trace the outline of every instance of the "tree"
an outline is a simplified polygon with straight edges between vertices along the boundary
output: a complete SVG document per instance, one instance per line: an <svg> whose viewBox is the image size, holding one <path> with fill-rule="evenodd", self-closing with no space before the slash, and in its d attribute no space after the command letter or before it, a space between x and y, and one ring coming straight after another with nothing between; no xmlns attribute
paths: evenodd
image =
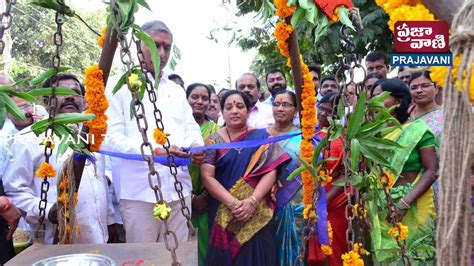
<svg viewBox="0 0 474 266"><path fill-rule="evenodd" d="M339 57L348 53L339 35L341 24L339 23L332 24L324 35L322 35L315 43L315 31L314 27L308 23L302 23L298 28L298 35L300 50L305 62L321 64L325 66L324 71L326 75L330 74L334 75L339 65ZM371 51L377 50L388 52L392 49L393 45L392 35L387 25L388 17L384 11L376 5L375 0L353 0L354 5L359 8L364 29L362 34L354 34L353 39L356 46L355 52L359 55L364 56ZM237 44L245 51L255 48L257 49L257 55L252 64L252 70L261 76L273 68L279 68L289 73L290 68L286 66L287 63L277 50L275 38L273 37L274 21L270 20L265 22L263 27L254 27L248 35L242 35L237 38ZM237 3L239 11L237 15L243 15L260 10L263 3L271 0L261 0L249 1L239 0Z"/></svg>
<svg viewBox="0 0 474 266"><path fill-rule="evenodd" d="M55 13L51 10L31 5L24 1L17 1L13 9L12 37L13 41L12 48L12 62L10 74L14 79L26 78L30 79L45 70L52 67L52 57L55 52L55 48L53 42L53 36L56 29L56 25L54 20ZM71 67L70 72L80 77L83 77L83 71L87 66L97 62L100 54L100 48L96 43L98 36L91 31L81 22L75 18L67 18L62 28L63 36L63 45L60 50L61 65ZM105 23L105 12L98 11L91 13L79 15L93 28L100 33L100 25Z"/></svg>

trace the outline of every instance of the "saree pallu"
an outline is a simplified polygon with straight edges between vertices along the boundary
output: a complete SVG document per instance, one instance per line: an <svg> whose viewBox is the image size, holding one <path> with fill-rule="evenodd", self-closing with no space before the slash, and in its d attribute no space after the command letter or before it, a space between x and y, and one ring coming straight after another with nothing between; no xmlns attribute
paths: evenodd
<svg viewBox="0 0 474 266"><path fill-rule="evenodd" d="M291 157L290 163L285 167L279 169L278 178L282 185L282 187L278 189L276 197L277 201L276 212L274 220L276 229L275 242L277 248L278 256L277 264L282 266L293 265L298 255L298 252L301 241L300 237L302 233L304 222L302 213L304 208L302 201L302 190L301 192L302 182L300 174L292 180L287 180L287 178L294 170L300 166L297 157L300 151L301 136L285 140L280 143L284 150L288 152ZM286 133L291 134L296 131Z"/></svg>
<svg viewBox="0 0 474 266"><path fill-rule="evenodd" d="M406 242L406 251L412 265L434 265L434 261L436 249L435 240L435 228L434 221L435 215L433 199L433 190L430 188L410 206L401 222L401 223L409 228L409 233ZM383 195L383 191L379 190L381 196L371 201L366 201L366 206L372 227L370 232L374 258L376 262L382 265L403 265L401 258L401 251L395 240L389 236L388 231L392 226L385 220L388 214L386 197ZM395 173L395 179L399 178L406 161L423 136L429 129L423 120L416 120L410 124L404 125L402 130L397 129L385 137L398 142L402 147L395 150L394 154L390 161L393 167L398 172ZM390 192L394 202L397 202L412 190L422 175L422 170L415 181L406 185L393 187Z"/></svg>
<svg viewBox="0 0 474 266"><path fill-rule="evenodd" d="M207 253L208 242L209 238L209 228L208 223L209 223L207 211L197 216L192 216L192 223L194 227L198 228L198 265L200 266L204 265L204 260ZM201 181L200 172L200 168L192 163L188 167L189 172L192 180L193 195L199 195L203 193L204 189ZM200 127L202 138L205 140L212 134L217 131L220 127L215 123L211 121L205 121Z"/></svg>
<svg viewBox="0 0 474 266"><path fill-rule="evenodd" d="M276 250L274 238L274 229L271 221L273 217L275 204L270 200L270 192L266 197L260 201L254 214L248 222L244 223L234 218L230 209L211 197L209 203L209 217L211 232L206 260L206 265L276 265ZM278 144L268 145L252 148L219 150L206 152L204 163L209 163L215 165L215 177L223 187L227 189L233 196L240 200L250 197L261 178L267 173L275 169L290 159L289 155L283 151ZM269 136L265 129L259 129L250 131L235 139L235 141L265 139ZM217 133L208 138L218 143L224 142Z"/></svg>

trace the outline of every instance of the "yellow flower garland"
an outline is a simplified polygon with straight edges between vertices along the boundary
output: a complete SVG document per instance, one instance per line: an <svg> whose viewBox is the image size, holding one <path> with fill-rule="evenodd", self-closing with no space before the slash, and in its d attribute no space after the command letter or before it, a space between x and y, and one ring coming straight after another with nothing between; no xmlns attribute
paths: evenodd
<svg viewBox="0 0 474 266"><path fill-rule="evenodd" d="M310 72L308 67L303 61L300 55L303 81L301 97L302 101L301 104L302 108L301 113L301 127L303 139L300 145L301 155L306 162L311 163L314 149L312 143L312 139L314 135L314 128L316 124L316 110L315 106L316 102L316 93ZM308 171L303 171L301 175L303 184L303 203L305 204L305 208L303 212L304 218L315 217L314 212L309 212L313 203L314 181L311 175ZM289 48L287 40L294 29L294 27L283 22L278 22L274 33L280 53L285 57L289 58ZM296 7L295 6L289 7L288 6L287 0L274 0L274 4L276 8L276 14L281 18L285 18L292 15Z"/></svg>
<svg viewBox="0 0 474 266"><path fill-rule="evenodd" d="M155 128L153 132L153 137L156 143L160 145L165 145L167 141L167 134L160 130L161 129Z"/></svg>
<svg viewBox="0 0 474 266"><path fill-rule="evenodd" d="M36 176L40 178L46 178L48 177L52 178L56 177L57 174L54 168L51 164L44 162L42 162L38 170L36 172Z"/></svg>
<svg viewBox="0 0 474 266"><path fill-rule="evenodd" d="M400 241L405 240L408 236L409 235L408 226L403 225L401 222L398 222L394 227L390 228L388 232L391 238L392 238L395 240Z"/></svg>
<svg viewBox="0 0 474 266"><path fill-rule="evenodd" d="M85 78L84 82L86 87L85 97L88 107L85 113L91 113L96 115L95 119L84 122L84 123L89 129L89 135L92 136L94 141L90 145L90 151L95 152L99 150L107 130L107 117L105 114L109 104L105 94L105 88L103 78L103 72L96 63L86 68L85 73Z"/></svg>

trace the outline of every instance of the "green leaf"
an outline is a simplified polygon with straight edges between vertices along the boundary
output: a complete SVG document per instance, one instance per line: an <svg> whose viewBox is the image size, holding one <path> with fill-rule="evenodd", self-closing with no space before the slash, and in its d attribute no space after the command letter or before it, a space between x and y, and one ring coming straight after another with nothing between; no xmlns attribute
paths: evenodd
<svg viewBox="0 0 474 266"><path fill-rule="evenodd" d="M40 74L32 80L30 82L30 86L37 86L39 85L49 78L52 77L58 73L66 71L70 69L69 67L60 67L57 69L55 68L49 69L46 71Z"/></svg>
<svg viewBox="0 0 474 266"><path fill-rule="evenodd" d="M326 158L322 160L317 162L318 165L322 165L323 164L331 161L335 161L339 159L336 157L329 157L327 158Z"/></svg>
<svg viewBox="0 0 474 266"><path fill-rule="evenodd" d="M128 75L128 72L125 72L120 78L117 82L113 89L112 94L115 95L123 86L126 82L126 79Z"/></svg>
<svg viewBox="0 0 474 266"><path fill-rule="evenodd" d="M327 136L321 140L315 148L313 153L312 166L315 167L316 167L319 157L320 154L323 148L326 147L328 139Z"/></svg>
<svg viewBox="0 0 474 266"><path fill-rule="evenodd" d="M92 114L91 114L71 113L61 113L63 114L58 114L55 116L54 123L57 124L75 124L94 119L96 115Z"/></svg>
<svg viewBox="0 0 474 266"><path fill-rule="evenodd" d="M26 120L25 114L22 111L17 105L10 97L5 94L1 93L0 96L2 99L3 97L3 101L6 107L7 112L11 114L14 118L24 121Z"/></svg>
<svg viewBox="0 0 474 266"><path fill-rule="evenodd" d="M343 131L343 127L341 126L336 126L335 131L334 129L329 139L329 141L332 141L337 139L342 135Z"/></svg>
<svg viewBox="0 0 474 266"><path fill-rule="evenodd" d="M25 100L25 101L32 102L37 102L37 99L29 94L29 93L15 91L9 88L5 88L8 86L0 86L0 92L6 93Z"/></svg>
<svg viewBox="0 0 474 266"><path fill-rule="evenodd" d="M360 143L367 146L379 149L390 149L399 148L403 147L403 146L396 142L391 140L369 136L369 137L359 139Z"/></svg>
<svg viewBox="0 0 474 266"><path fill-rule="evenodd" d="M314 168L309 164L299 155L297 155L297 159L298 159L305 169L306 170L310 173L314 180L317 180L317 176Z"/></svg>
<svg viewBox="0 0 474 266"><path fill-rule="evenodd" d="M150 50L151 58L154 67L155 81L155 88L158 89L159 82L159 78L158 78L160 71L160 56L158 50L154 41L148 34L140 29L141 30L136 30L136 27L134 32L135 36L143 42L148 48Z"/></svg>
<svg viewBox="0 0 474 266"><path fill-rule="evenodd" d="M145 0L137 0L137 4L142 6L151 11L152 11L148 4Z"/></svg>
<svg viewBox="0 0 474 266"><path fill-rule="evenodd" d="M7 113L7 112L6 108L5 103L2 97L0 97L0 131L3 127L6 119Z"/></svg>
<svg viewBox="0 0 474 266"><path fill-rule="evenodd" d="M362 124L366 108L365 109L366 99L366 95L365 91L362 91L357 102L353 112L349 117L346 138L349 141L356 136Z"/></svg>
<svg viewBox="0 0 474 266"><path fill-rule="evenodd" d="M385 91L380 94L376 96L375 96L368 100L368 103L369 107L380 106L380 107L384 107L384 101L390 96L390 92L386 91Z"/></svg>
<svg viewBox="0 0 474 266"><path fill-rule="evenodd" d="M59 125L71 124L75 124L89 120L94 119L96 115L92 114L68 113L65 113L63 114L59 114L55 116L54 121L55 127ZM51 123L50 123L49 119L45 119L38 122L32 125L31 130L37 135L38 135L45 131Z"/></svg>
<svg viewBox="0 0 474 266"><path fill-rule="evenodd" d="M67 127L62 125L56 125L54 128L56 135L60 137L60 139L57 151L58 157L65 153L68 147L68 143L64 140L67 140L70 133L67 129Z"/></svg>
<svg viewBox="0 0 474 266"><path fill-rule="evenodd" d="M28 94L35 97L42 96L51 96L52 94L52 88L37 88L39 89L34 89L29 91ZM79 94L71 89L70 88L60 87L56 87L55 90L55 95L58 96L79 96Z"/></svg>
<svg viewBox="0 0 474 266"><path fill-rule="evenodd" d="M350 167L353 172L355 172L358 170L360 162L360 145L359 141L355 138L353 139L352 139L350 144L351 152L350 160L351 162L351 167Z"/></svg>
<svg viewBox="0 0 474 266"><path fill-rule="evenodd" d="M49 123L49 120L47 119L43 120L41 120L35 123L31 126L31 129L37 136L44 132L48 127Z"/></svg>
<svg viewBox="0 0 474 266"><path fill-rule="evenodd" d="M369 159L375 162L384 166L388 166L389 164L389 163L386 158L384 158L380 153L379 154L375 148L371 148L367 146L363 145L360 145L360 149L364 157Z"/></svg>
<svg viewBox="0 0 474 266"><path fill-rule="evenodd" d="M301 8L297 8L293 14L291 18L291 24L295 27L297 27L305 17L306 15L306 10Z"/></svg>
<svg viewBox="0 0 474 266"><path fill-rule="evenodd" d="M301 8L308 10L310 7L311 3L315 4L310 0L298 0L298 3Z"/></svg>
<svg viewBox="0 0 474 266"><path fill-rule="evenodd" d="M287 180L290 181L292 180L303 172L305 169L304 167L300 167L296 169L288 176Z"/></svg>
<svg viewBox="0 0 474 266"><path fill-rule="evenodd" d="M313 25L316 25L316 19L318 16L318 12L319 12L317 7L316 7L315 3L311 1L309 4L306 14L305 18L306 20L307 21Z"/></svg>
<svg viewBox="0 0 474 266"><path fill-rule="evenodd" d="M325 34L330 25L328 18L324 15L318 20L317 27L315 33L314 40L314 44L315 44L319 45L319 41L321 37Z"/></svg>
<svg viewBox="0 0 474 266"><path fill-rule="evenodd" d="M341 177L337 179L337 180L332 183L333 186L345 186L346 182L345 178L346 177L342 176Z"/></svg>
<svg viewBox="0 0 474 266"><path fill-rule="evenodd" d="M343 25L345 25L355 31L356 31L355 27L353 26L352 22L349 17L349 10L344 6L340 6L339 9L338 14L340 21Z"/></svg>

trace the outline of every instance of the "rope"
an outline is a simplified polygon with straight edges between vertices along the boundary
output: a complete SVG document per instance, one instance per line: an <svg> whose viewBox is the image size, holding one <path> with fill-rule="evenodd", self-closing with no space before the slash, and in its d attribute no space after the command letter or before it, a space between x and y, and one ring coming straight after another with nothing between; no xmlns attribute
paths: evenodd
<svg viewBox="0 0 474 266"><path fill-rule="evenodd" d="M68 205L67 207L58 201L58 220L59 244L76 244L77 233L76 222L76 217L75 204L76 206L75 186L74 161L73 156L70 156L65 163L65 164L58 179L58 198L60 195L60 193L67 193L69 197L68 198ZM66 190L60 189L59 185L63 179L67 179L68 184ZM66 212L68 213L66 216Z"/></svg>
<svg viewBox="0 0 474 266"><path fill-rule="evenodd" d="M474 0L467 0L459 10L452 23L451 50L454 57L460 56L462 60L457 69L457 79L455 80L451 72L452 67L448 70L443 98L445 119L441 147L440 168L439 172L440 180L440 189L439 194L440 206L438 214L437 233L437 265L471 265L471 216L472 212L470 179L474 142L471 138L471 133L474 129L474 119L469 98L469 87L474 59Z"/></svg>

